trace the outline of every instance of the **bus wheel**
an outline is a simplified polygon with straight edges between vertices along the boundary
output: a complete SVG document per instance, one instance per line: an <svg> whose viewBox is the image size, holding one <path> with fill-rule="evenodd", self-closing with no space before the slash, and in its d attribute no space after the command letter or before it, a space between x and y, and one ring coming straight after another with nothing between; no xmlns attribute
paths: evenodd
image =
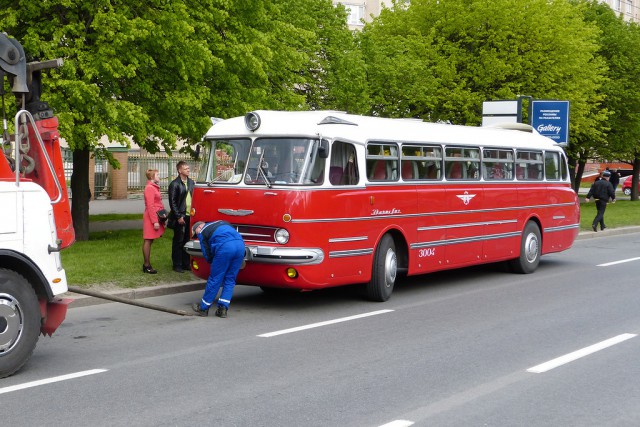
<svg viewBox="0 0 640 427"><path fill-rule="evenodd" d="M397 257L395 243L392 237L387 233L382 239L375 253L371 280L366 286L366 297L373 301L383 302L388 300L391 296L397 275Z"/></svg>
<svg viewBox="0 0 640 427"><path fill-rule="evenodd" d="M519 257L510 261L510 266L513 271L523 274L528 274L534 272L537 268L540 260L541 252L541 238L540 231L536 223L530 220L526 225L522 237Z"/></svg>
<svg viewBox="0 0 640 427"><path fill-rule="evenodd" d="M22 367L30 357L33 352L39 337L41 317L39 305L35 292L25 278L13 271L0 268L0 378L10 376Z"/></svg>

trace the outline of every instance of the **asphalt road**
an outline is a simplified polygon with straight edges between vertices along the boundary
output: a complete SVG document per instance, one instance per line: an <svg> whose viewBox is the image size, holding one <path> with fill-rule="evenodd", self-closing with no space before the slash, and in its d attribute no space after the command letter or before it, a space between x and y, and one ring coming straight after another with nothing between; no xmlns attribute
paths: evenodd
<svg viewBox="0 0 640 427"><path fill-rule="evenodd" d="M259 288L237 287L229 319L181 317L116 303L71 309L65 322L53 338L42 338L30 362L19 374L0 381L0 421L7 426L59 425L72 426L170 425L257 426L640 426L640 335L640 243L640 233L579 240L569 252L544 256L536 274L515 276L491 265L406 279L386 304L362 301L356 289L348 288L290 295L264 295ZM201 296L196 292L146 299L152 303L183 309Z"/></svg>

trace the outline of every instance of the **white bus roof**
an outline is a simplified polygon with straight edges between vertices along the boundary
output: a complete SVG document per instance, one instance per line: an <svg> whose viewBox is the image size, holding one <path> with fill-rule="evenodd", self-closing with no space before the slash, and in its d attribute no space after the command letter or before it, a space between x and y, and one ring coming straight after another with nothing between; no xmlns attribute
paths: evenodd
<svg viewBox="0 0 640 427"><path fill-rule="evenodd" d="M559 146L550 139L539 134L529 127L521 126L517 130L507 127L474 127L424 122L417 119L393 119L356 115L333 111L301 111L293 112L260 110L252 112L260 117L260 127L255 131L250 131L245 124L245 117L237 117L221 121L212 126L204 138L271 137L314 137L318 135L332 139L338 139L363 144L369 141L386 141L474 145L486 147L506 147L560 150Z"/></svg>

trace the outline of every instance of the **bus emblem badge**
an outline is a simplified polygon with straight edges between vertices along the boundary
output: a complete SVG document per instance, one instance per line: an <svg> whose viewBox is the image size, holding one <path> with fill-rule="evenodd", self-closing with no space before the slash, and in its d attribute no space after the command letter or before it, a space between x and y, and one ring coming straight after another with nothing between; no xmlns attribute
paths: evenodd
<svg viewBox="0 0 640 427"><path fill-rule="evenodd" d="M473 199L475 196L475 194L468 194L468 192L466 190L463 195L457 195L457 197L463 201L464 205L468 205L472 198Z"/></svg>

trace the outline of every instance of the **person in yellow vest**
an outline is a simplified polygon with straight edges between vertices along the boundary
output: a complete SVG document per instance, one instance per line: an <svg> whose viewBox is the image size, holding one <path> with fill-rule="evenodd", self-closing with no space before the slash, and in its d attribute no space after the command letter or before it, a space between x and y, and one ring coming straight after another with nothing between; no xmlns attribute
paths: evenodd
<svg viewBox="0 0 640 427"><path fill-rule="evenodd" d="M178 177L169 184L168 191L168 198L171 211L169 215L169 223L173 226L174 232L172 244L172 258L173 270L182 274L185 270L190 270L189 259L189 255L184 251L183 247L190 239L190 213L192 196L195 183L189 178L190 170L190 166L184 161L179 161L177 164Z"/></svg>

